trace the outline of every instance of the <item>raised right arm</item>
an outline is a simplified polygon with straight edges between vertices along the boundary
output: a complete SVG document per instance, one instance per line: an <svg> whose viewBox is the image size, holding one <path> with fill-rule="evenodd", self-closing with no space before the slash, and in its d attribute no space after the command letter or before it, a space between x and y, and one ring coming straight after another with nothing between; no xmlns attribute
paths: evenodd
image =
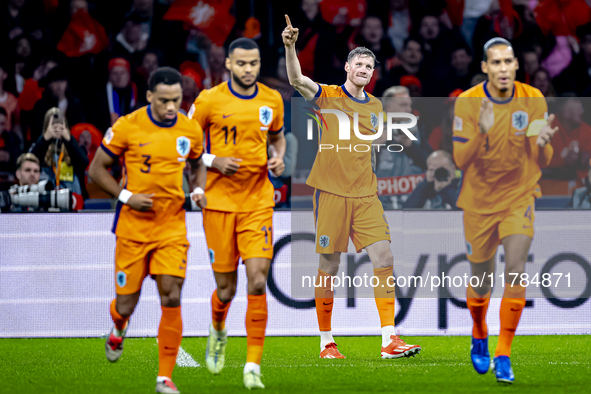
<svg viewBox="0 0 591 394"><path fill-rule="evenodd" d="M307 77L302 74L300 64L296 54L295 45L298 36L299 30L292 27L289 17L285 15L287 25L282 34L282 38L285 46L286 54L286 65L288 77L290 84L307 100L314 98L320 88L313 80Z"/></svg>

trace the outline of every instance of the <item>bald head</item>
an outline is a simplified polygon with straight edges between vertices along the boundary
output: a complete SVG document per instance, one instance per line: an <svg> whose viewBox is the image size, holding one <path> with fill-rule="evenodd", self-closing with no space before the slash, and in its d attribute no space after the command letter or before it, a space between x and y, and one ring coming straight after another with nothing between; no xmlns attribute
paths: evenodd
<svg viewBox="0 0 591 394"><path fill-rule="evenodd" d="M430 154L427 159L427 163L430 160L436 160L438 161L443 160L453 165L454 164L452 155L448 152L443 150L439 150Z"/></svg>

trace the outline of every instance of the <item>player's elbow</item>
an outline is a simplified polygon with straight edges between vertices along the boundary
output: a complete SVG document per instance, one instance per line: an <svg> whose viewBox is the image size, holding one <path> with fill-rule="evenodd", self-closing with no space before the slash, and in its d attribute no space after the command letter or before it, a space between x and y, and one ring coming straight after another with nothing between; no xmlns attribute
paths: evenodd
<svg viewBox="0 0 591 394"><path fill-rule="evenodd" d="M100 178L101 166L101 165L95 158L90 164L88 171L88 174L89 178L95 182Z"/></svg>
<svg viewBox="0 0 591 394"><path fill-rule="evenodd" d="M90 164L90 165L88 169L88 175L90 179L94 181L96 179L97 175L96 170L97 172L96 166L96 162L94 159Z"/></svg>
<svg viewBox="0 0 591 394"><path fill-rule="evenodd" d="M296 76L288 75L289 82L292 87L299 91L301 89L305 86L305 83L302 75L298 76Z"/></svg>

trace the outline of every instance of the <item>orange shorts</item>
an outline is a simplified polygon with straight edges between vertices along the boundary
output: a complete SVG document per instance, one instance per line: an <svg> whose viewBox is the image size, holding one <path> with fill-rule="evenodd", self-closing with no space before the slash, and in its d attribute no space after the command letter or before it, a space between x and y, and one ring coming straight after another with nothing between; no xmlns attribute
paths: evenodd
<svg viewBox="0 0 591 394"><path fill-rule="evenodd" d="M349 238L351 239L358 253L367 246L382 240L391 241L389 227L384 212L382 204L376 195L364 197L345 197L325 192L317 189L314 193L313 205L316 228L316 253L329 254L340 252L346 253L348 249Z"/></svg>
<svg viewBox="0 0 591 394"><path fill-rule="evenodd" d="M273 239L272 230L273 208L268 208L251 212L228 212L203 209L203 224L212 267L215 272L224 273L233 272L238 269L239 260L240 256L243 261L253 258L260 258L273 259Z"/></svg>
<svg viewBox="0 0 591 394"><path fill-rule="evenodd" d="M117 237L115 259L115 275L116 293L122 295L132 294L140 291L144 278L148 275L167 275L185 278L187 263L187 252L190 245L185 236L154 242L144 243Z"/></svg>
<svg viewBox="0 0 591 394"><path fill-rule="evenodd" d="M504 237L515 234L523 234L533 238L534 232L533 226L535 217L534 212L534 207L535 199L532 197L527 199L515 209L511 208L506 211L489 215L483 215L464 211L464 229L467 251L467 257L470 262L477 263L485 262L494 256L498 247Z"/></svg>

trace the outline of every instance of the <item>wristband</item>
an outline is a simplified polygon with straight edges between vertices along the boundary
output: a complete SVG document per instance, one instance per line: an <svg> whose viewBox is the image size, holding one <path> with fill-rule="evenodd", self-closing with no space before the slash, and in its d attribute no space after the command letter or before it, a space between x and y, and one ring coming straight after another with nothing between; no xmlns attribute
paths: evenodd
<svg viewBox="0 0 591 394"><path fill-rule="evenodd" d="M128 204L127 203L133 194L133 193L126 189L123 189L120 193L118 197L118 200L124 204Z"/></svg>
<svg viewBox="0 0 591 394"><path fill-rule="evenodd" d="M198 188L195 188L191 194L204 194L204 190L200 187L196 187Z"/></svg>
<svg viewBox="0 0 591 394"><path fill-rule="evenodd" d="M213 161L216 156L216 155L205 153L202 156L202 160L205 166L208 167L212 167Z"/></svg>

